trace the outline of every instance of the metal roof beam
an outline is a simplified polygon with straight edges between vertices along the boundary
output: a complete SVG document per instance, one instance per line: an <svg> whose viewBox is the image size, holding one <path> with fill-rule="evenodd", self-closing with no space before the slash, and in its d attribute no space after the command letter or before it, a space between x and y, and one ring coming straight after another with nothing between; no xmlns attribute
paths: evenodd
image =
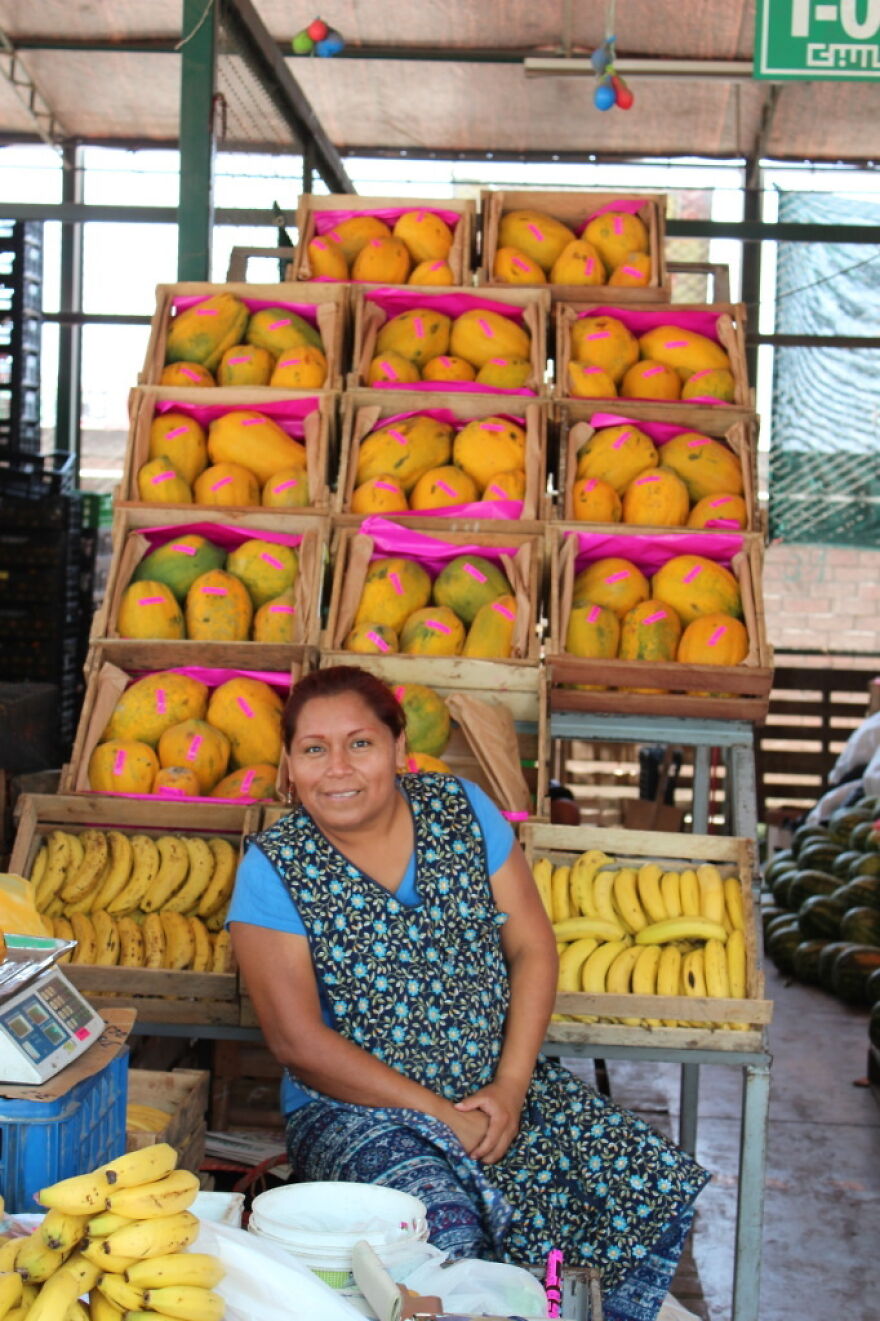
<svg viewBox="0 0 880 1321"><path fill-rule="evenodd" d="M346 171L340 154L325 132L310 103L284 61L277 44L265 28L250 0L221 0L221 18L226 34L235 44L240 54L302 146L310 145L315 168L332 193L352 193L356 191Z"/></svg>
<svg viewBox="0 0 880 1321"><path fill-rule="evenodd" d="M15 95L28 114L40 139L52 147L59 147L64 132L50 104L44 96L21 60L19 50L0 28L0 74L9 84Z"/></svg>

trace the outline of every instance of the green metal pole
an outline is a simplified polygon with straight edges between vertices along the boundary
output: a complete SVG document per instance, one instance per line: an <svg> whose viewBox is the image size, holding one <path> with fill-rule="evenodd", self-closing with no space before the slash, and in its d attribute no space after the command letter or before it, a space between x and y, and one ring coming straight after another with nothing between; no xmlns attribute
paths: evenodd
<svg viewBox="0 0 880 1321"><path fill-rule="evenodd" d="M66 453L75 452L79 466L80 437L82 326L78 324L62 324L59 329L58 384L56 409L55 448ZM59 309L62 313L80 313L82 308L83 256L83 224L77 221L61 224L60 296ZM84 174L81 145L72 143L64 145L62 157L62 198L64 202L82 204L84 196Z"/></svg>
<svg viewBox="0 0 880 1321"><path fill-rule="evenodd" d="M216 0L182 0L181 84L179 140L180 148L180 184L178 218L178 280L183 281L203 281L211 278L211 245L214 214L213 175L215 145L213 123L216 73L217 11Z"/></svg>

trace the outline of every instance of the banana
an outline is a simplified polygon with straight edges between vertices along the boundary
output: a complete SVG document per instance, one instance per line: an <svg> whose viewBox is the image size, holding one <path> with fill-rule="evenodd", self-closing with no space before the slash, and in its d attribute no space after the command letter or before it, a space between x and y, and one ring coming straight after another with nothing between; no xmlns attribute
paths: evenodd
<svg viewBox="0 0 880 1321"><path fill-rule="evenodd" d="M640 868L638 874L638 889L640 900L652 923L664 921L669 915L663 902L660 886L662 870L656 863L645 863Z"/></svg>
<svg viewBox="0 0 880 1321"><path fill-rule="evenodd" d="M143 967L145 959L144 939L140 927L129 915L119 917L117 921L117 931L119 939L119 966L128 967Z"/></svg>
<svg viewBox="0 0 880 1321"><path fill-rule="evenodd" d="M575 908L582 916L600 916L594 905L593 890L595 876L601 867L612 862L612 859L601 850L588 850L579 857L572 866L571 885Z"/></svg>
<svg viewBox="0 0 880 1321"><path fill-rule="evenodd" d="M583 991L589 993L604 993L607 971L614 960L630 943L629 938L604 942L588 957L582 968L581 985Z"/></svg>
<svg viewBox="0 0 880 1321"><path fill-rule="evenodd" d="M119 1308L97 1289L92 1289L89 1294L89 1308L91 1321L121 1321L124 1316L123 1310Z"/></svg>
<svg viewBox="0 0 880 1321"><path fill-rule="evenodd" d="M217 933L214 945L211 971L215 973L231 973L235 971L236 965L230 934L226 929Z"/></svg>
<svg viewBox="0 0 880 1321"><path fill-rule="evenodd" d="M44 842L40 846L34 858L31 868L29 879L34 889L34 895L38 892L40 884L45 874L48 862L48 848Z"/></svg>
<svg viewBox="0 0 880 1321"><path fill-rule="evenodd" d="M160 864L160 857L155 841L146 835L139 834L131 837L130 841L132 852L132 866L129 879L119 893L105 905L107 910L113 916L127 914L139 907L145 895L152 885L158 872Z"/></svg>
<svg viewBox="0 0 880 1321"><path fill-rule="evenodd" d="M72 927L68 919L62 916L56 916L52 918L53 932L53 938L61 940L71 940L75 939ZM64 964L70 962L75 951L68 951L57 959L57 963Z"/></svg>
<svg viewBox="0 0 880 1321"><path fill-rule="evenodd" d="M682 973L685 993L688 997L695 998L705 997L707 993L704 968L703 949L697 949L685 954L682 965Z"/></svg>
<svg viewBox="0 0 880 1321"><path fill-rule="evenodd" d="M164 905L165 911L176 911L182 913L195 911L212 878L215 864L213 854L208 842L200 837L184 837L183 842L188 854L188 874L184 884Z"/></svg>
<svg viewBox="0 0 880 1321"><path fill-rule="evenodd" d="M64 1316L64 1321L91 1321L90 1310L77 1299L68 1309Z"/></svg>
<svg viewBox="0 0 880 1321"><path fill-rule="evenodd" d="M594 937L584 937L573 942L565 947L563 952L560 956L557 987L560 992L578 992L581 988L581 972L582 966L586 959L596 948L599 942Z"/></svg>
<svg viewBox="0 0 880 1321"><path fill-rule="evenodd" d="M48 1247L38 1229L34 1230L30 1236L24 1241L16 1257L16 1271L25 1281L36 1284L46 1281L61 1265L63 1261L62 1251Z"/></svg>
<svg viewBox="0 0 880 1321"><path fill-rule="evenodd" d="M616 871L608 870L599 870L593 878L592 891L592 901L597 917L619 926L619 920L614 910L612 901L613 887Z"/></svg>
<svg viewBox="0 0 880 1321"><path fill-rule="evenodd" d="M80 839L83 849L83 859L79 866L69 874L61 893L61 898L67 903L75 903L95 889L108 860L108 849L106 837L102 831L90 828L82 832Z"/></svg>
<svg viewBox="0 0 880 1321"><path fill-rule="evenodd" d="M182 1321L221 1321L225 1310L225 1301L220 1295L199 1287L181 1285L148 1289L145 1296L147 1307L151 1310Z"/></svg>
<svg viewBox="0 0 880 1321"><path fill-rule="evenodd" d="M166 1128L171 1117L170 1113L154 1107L136 1103L128 1103L126 1110L126 1132L150 1132L157 1133ZM118 1225L113 1228L122 1227Z"/></svg>
<svg viewBox="0 0 880 1321"><path fill-rule="evenodd" d="M647 925L647 918L638 899L636 871L632 868L624 867L615 874L613 884L613 895L616 908L627 931L633 934Z"/></svg>
<svg viewBox="0 0 880 1321"><path fill-rule="evenodd" d="M127 1276L131 1283L145 1289L153 1289L170 1286L193 1286L211 1290L226 1275L226 1268L218 1257L204 1253L186 1253L171 1254L139 1261L128 1270Z"/></svg>
<svg viewBox="0 0 880 1321"><path fill-rule="evenodd" d="M101 1168L100 1172L110 1187L116 1190L152 1183L162 1178L176 1168L178 1156L177 1151L167 1143L159 1143L124 1154Z"/></svg>
<svg viewBox="0 0 880 1321"><path fill-rule="evenodd" d="M210 934L205 925L198 917L192 916L188 919L193 941L193 948L192 969L197 972L210 971L212 966L213 954L213 945Z"/></svg>
<svg viewBox="0 0 880 1321"><path fill-rule="evenodd" d="M552 920L554 924L562 923L571 916L569 892L569 885L570 867L566 866L554 867L551 880L551 896Z"/></svg>
<svg viewBox="0 0 880 1321"><path fill-rule="evenodd" d="M697 876L700 894L700 911L702 916L721 925L724 912L725 900L721 878L717 868L709 864L703 864L697 868Z"/></svg>
<svg viewBox="0 0 880 1321"><path fill-rule="evenodd" d="M213 933L217 933L223 930L225 923L229 905L226 903L219 908L204 918L205 925L209 932Z"/></svg>
<svg viewBox="0 0 880 1321"><path fill-rule="evenodd" d="M103 1248L108 1254L141 1258L161 1256L182 1251L195 1241L199 1231L199 1219L188 1211L181 1211L176 1214L147 1220L138 1220L110 1235L104 1242ZM144 1148L144 1152L154 1148Z"/></svg>
<svg viewBox="0 0 880 1321"><path fill-rule="evenodd" d="M0 1318L6 1317L9 1312L20 1304L22 1297L22 1278L16 1271L7 1271L0 1274Z"/></svg>
<svg viewBox="0 0 880 1321"><path fill-rule="evenodd" d="M199 903L197 915L203 918L210 916L228 904L233 892L238 860L238 854L229 842L221 837L212 837L208 842L214 858L214 868L211 880Z"/></svg>
<svg viewBox="0 0 880 1321"><path fill-rule="evenodd" d="M117 1229L124 1227L130 1218L107 1211L104 1211L88 1219L87 1235L90 1241L106 1237Z"/></svg>
<svg viewBox="0 0 880 1321"><path fill-rule="evenodd" d="M178 911L163 910L159 915L164 935L165 952L162 965L167 969L182 970L191 966L195 951L194 937L188 918Z"/></svg>
<svg viewBox="0 0 880 1321"><path fill-rule="evenodd" d="M674 941L692 939L702 940L717 939L723 944L728 938L723 926L704 917L679 917L653 923L637 933L635 939L638 944L660 944Z"/></svg>
<svg viewBox="0 0 880 1321"><path fill-rule="evenodd" d="M172 1215L189 1207L199 1191L199 1178L187 1169L175 1169L157 1181L112 1192L108 1202L108 1209L116 1215L126 1216L133 1220L148 1219Z"/></svg>
<svg viewBox="0 0 880 1321"><path fill-rule="evenodd" d="M52 830L46 842L47 858L45 870L36 891L35 900L38 910L43 911L48 903L58 894L65 883L72 856L70 840L74 837L61 830Z"/></svg>
<svg viewBox="0 0 880 1321"><path fill-rule="evenodd" d="M725 949L729 987L729 992L732 998L740 999L745 998L747 992L745 936L742 930L734 930L728 938Z"/></svg>
<svg viewBox="0 0 880 1321"><path fill-rule="evenodd" d="M134 1264L137 1258L111 1255L103 1250L104 1238L90 1239L82 1252L84 1257L97 1268L99 1274L110 1273L124 1275L130 1266ZM126 1219L126 1224L132 1223Z"/></svg>
<svg viewBox="0 0 880 1321"><path fill-rule="evenodd" d="M657 993L660 960L664 951L659 945L640 947L639 956L633 968L632 977L632 992L637 995L653 995ZM647 1017L644 1021L645 1026L652 1027L661 1026L661 1020Z"/></svg>
<svg viewBox="0 0 880 1321"><path fill-rule="evenodd" d="M89 1219L88 1215L70 1215L57 1209L49 1209L37 1230L48 1247L67 1253L73 1249L86 1234Z"/></svg>
<svg viewBox="0 0 880 1321"><path fill-rule="evenodd" d="M95 963L100 966L116 966L119 960L120 948L120 939L116 922L105 910L94 910L91 915L91 920L95 931L96 941L96 952Z"/></svg>
<svg viewBox="0 0 880 1321"><path fill-rule="evenodd" d="M619 994L629 994L631 990L631 978L636 964L643 951L639 946L630 945L619 953L612 962L607 970L605 989L606 993ZM620 1021L629 1026L639 1026L640 1019L625 1018Z"/></svg>
<svg viewBox="0 0 880 1321"><path fill-rule="evenodd" d="M729 998L730 990L728 977L727 962L724 944L717 939L708 939L704 947L703 954L704 973L708 995L714 998Z"/></svg>
<svg viewBox="0 0 880 1321"><path fill-rule="evenodd" d="M101 1171L95 1171L60 1181L43 1189L37 1194L36 1199L40 1204L51 1209L57 1209L71 1215L94 1215L106 1209L106 1204L110 1189Z"/></svg>
<svg viewBox="0 0 880 1321"><path fill-rule="evenodd" d="M680 875L676 872L666 872L660 878L660 888L662 901L668 917L682 916L680 885Z"/></svg>
<svg viewBox="0 0 880 1321"><path fill-rule="evenodd" d="M140 1310L145 1306L145 1291L128 1282L126 1278L119 1274L108 1273L100 1276L97 1282L96 1289L123 1311Z"/></svg>
<svg viewBox="0 0 880 1321"><path fill-rule="evenodd" d="M165 966L165 934L160 915L155 912L150 912L146 917L141 929L144 942L145 955L144 966L148 968L161 968Z"/></svg>
<svg viewBox="0 0 880 1321"><path fill-rule="evenodd" d="M551 881L553 868L549 858L537 858L532 865L532 872L541 902L548 917L552 922ZM197 911L201 913L202 904Z"/></svg>
<svg viewBox="0 0 880 1321"><path fill-rule="evenodd" d="M97 940L94 925L87 914L79 912L73 912L70 918L72 929L77 943L77 947L73 954L72 963L77 964L94 964L97 952Z"/></svg>
<svg viewBox="0 0 880 1321"><path fill-rule="evenodd" d="M63 1321L68 1310L77 1300L81 1291L76 1275L62 1269L57 1271L45 1283L26 1314L30 1321Z"/></svg>
<svg viewBox="0 0 880 1321"><path fill-rule="evenodd" d="M104 909L120 894L130 879L133 865L133 849L129 837L119 831L109 830L106 835L108 847L108 866L95 897L94 908Z"/></svg>
<svg viewBox="0 0 880 1321"><path fill-rule="evenodd" d="M743 932L745 928L745 921L741 887L738 876L724 878L723 887L726 911L733 930Z"/></svg>
<svg viewBox="0 0 880 1321"><path fill-rule="evenodd" d="M700 890L696 872L692 869L685 869L680 874L680 893L682 916L701 916L701 909Z"/></svg>
<svg viewBox="0 0 880 1321"><path fill-rule="evenodd" d="M660 996L676 996L680 995L682 955L676 944L668 944L661 947L656 977L656 994ZM678 1020L668 1019L662 1021L665 1026L678 1026Z"/></svg>
<svg viewBox="0 0 880 1321"><path fill-rule="evenodd" d="M140 906L148 913L157 911L164 906L185 882L190 866L188 851L183 839L173 835L163 835L157 839L156 844L160 859L159 869L152 883L140 902Z"/></svg>
<svg viewBox="0 0 880 1321"><path fill-rule="evenodd" d="M593 937L601 941L612 941L621 939L625 933L621 924L615 917L611 919L579 917L569 919L562 923L554 924L553 929L557 939L566 941L579 939L585 937Z"/></svg>
<svg viewBox="0 0 880 1321"><path fill-rule="evenodd" d="M10 1272L14 1270L16 1257L18 1252L24 1241L21 1237L11 1239L7 1239L0 1243L0 1273Z"/></svg>

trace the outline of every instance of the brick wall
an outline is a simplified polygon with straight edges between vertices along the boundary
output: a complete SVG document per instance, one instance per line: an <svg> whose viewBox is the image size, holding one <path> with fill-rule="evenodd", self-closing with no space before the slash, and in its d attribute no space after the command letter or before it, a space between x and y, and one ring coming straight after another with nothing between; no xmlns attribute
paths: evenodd
<svg viewBox="0 0 880 1321"><path fill-rule="evenodd" d="M776 648L820 650L849 654L867 653L880 654L880 550L845 547L774 543L765 550L764 597L769 642Z"/></svg>

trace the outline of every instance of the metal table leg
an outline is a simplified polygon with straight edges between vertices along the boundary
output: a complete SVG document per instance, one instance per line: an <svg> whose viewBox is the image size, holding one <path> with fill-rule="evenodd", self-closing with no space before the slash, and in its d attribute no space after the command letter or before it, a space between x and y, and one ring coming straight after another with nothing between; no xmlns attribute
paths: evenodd
<svg viewBox="0 0 880 1321"><path fill-rule="evenodd" d="M706 834L708 830L710 775L710 747L697 745L694 749L694 765L692 799L692 831L697 834Z"/></svg>
<svg viewBox="0 0 880 1321"><path fill-rule="evenodd" d="M732 1321L759 1321L759 1305L763 1207L770 1087L770 1069L768 1065L747 1066L744 1073L738 1198L735 1249Z"/></svg>
<svg viewBox="0 0 880 1321"><path fill-rule="evenodd" d="M696 1064L682 1063L680 1074L680 1101L679 1144L684 1151L694 1156L696 1151L699 1080L700 1065Z"/></svg>
<svg viewBox="0 0 880 1321"><path fill-rule="evenodd" d="M752 744L738 743L729 748L727 766L731 784L727 796L731 815L732 833L736 836L752 839L756 838L757 824L757 797L754 748Z"/></svg>

